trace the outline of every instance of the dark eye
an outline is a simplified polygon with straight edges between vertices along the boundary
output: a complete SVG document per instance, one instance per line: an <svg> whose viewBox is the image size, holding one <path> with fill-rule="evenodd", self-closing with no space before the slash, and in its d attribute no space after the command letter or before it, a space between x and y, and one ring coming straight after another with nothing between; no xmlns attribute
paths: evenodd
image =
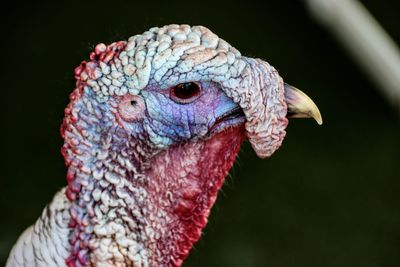
<svg viewBox="0 0 400 267"><path fill-rule="evenodd" d="M170 93L171 99L175 101L176 102L184 104L189 103L195 100L199 94L200 92L200 86L198 83L192 82L188 82L186 83L182 83L175 86L170 89Z"/></svg>

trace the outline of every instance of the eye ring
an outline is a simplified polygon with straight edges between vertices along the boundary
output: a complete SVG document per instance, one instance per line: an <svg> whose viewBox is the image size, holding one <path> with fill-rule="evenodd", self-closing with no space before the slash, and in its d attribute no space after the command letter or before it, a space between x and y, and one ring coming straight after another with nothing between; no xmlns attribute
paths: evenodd
<svg viewBox="0 0 400 267"><path fill-rule="evenodd" d="M201 87L199 83L195 82L187 82L185 83L181 83L174 86L170 88L170 98L174 101L180 104L187 104L193 102L200 94Z"/></svg>

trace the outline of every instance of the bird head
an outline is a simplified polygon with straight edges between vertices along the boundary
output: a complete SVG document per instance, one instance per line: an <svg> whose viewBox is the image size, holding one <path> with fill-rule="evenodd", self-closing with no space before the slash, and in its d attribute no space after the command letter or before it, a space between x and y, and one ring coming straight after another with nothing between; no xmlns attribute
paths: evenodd
<svg viewBox="0 0 400 267"><path fill-rule="evenodd" d="M86 265L91 262L113 264L130 261L135 266L179 266L200 236L223 180L233 163L243 140L248 139L258 156L264 158L272 155L283 141L289 117L313 117L321 123L321 117L316 106L304 93L284 83L276 70L265 61L242 56L237 50L203 26L171 25L158 28L153 28L144 33L110 45L98 44L88 60L75 69L76 88L70 97L71 101L65 111L65 116L61 131L65 141L62 151L68 168L66 193L71 203L70 243L73 249L67 262Z"/></svg>

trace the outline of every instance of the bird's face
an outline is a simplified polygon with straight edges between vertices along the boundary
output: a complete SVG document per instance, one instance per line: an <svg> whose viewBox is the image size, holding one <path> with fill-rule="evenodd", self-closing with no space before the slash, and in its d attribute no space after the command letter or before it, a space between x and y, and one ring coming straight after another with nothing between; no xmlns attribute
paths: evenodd
<svg viewBox="0 0 400 267"><path fill-rule="evenodd" d="M137 95L130 95L119 98L118 103L118 114L120 125L135 135L139 129L144 132L151 146L164 149L172 145L178 145L190 140L194 141L200 139L208 138L221 131L227 128L242 125L245 121L245 117L239 105L226 95L219 84L211 81L197 80L195 81L178 83L172 86L166 87L156 83L151 84L145 88Z"/></svg>

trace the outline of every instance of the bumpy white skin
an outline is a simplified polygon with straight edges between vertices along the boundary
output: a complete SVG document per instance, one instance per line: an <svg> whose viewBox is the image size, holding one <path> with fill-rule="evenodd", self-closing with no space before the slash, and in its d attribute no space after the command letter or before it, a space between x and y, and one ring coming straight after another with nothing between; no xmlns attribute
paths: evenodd
<svg viewBox="0 0 400 267"><path fill-rule="evenodd" d="M81 103L69 107L69 116L78 120L78 126L66 122L65 137L65 156L70 175L75 179L69 182L69 201L61 190L33 227L28 229L20 238L10 254L7 266L65 266L65 261L74 250L78 255L70 262L71 266L89 265L104 266L169 266L168 260L163 257L152 242L162 230L172 220L162 208L156 212L152 209L152 201L145 188L149 178L144 176L130 159L140 160L162 150L176 142L167 135L154 130L154 121L145 120L129 123L117 121L130 130L136 139L145 134L151 142L145 149L135 143L126 145L123 150L109 150L113 142L129 143L129 138L123 132L107 132L100 141L98 134L103 133L107 123L112 124L116 118L103 118L105 112L101 107L101 102L114 113L118 113L118 107L112 98L130 96L151 97L145 89L155 85L165 90L179 83L194 81L217 83L226 95L241 107L246 116L246 134L254 149L260 157L268 157L281 145L287 124L283 81L274 68L262 60L243 57L236 49L204 27L191 27L187 25L171 25L160 28L153 28L141 35L132 36L127 42L118 43L124 50L112 54L105 45L101 44L96 47L93 57L101 57L88 63L77 71L77 86L83 95ZM80 239L84 247L89 247L91 252L87 259L88 250L71 248L71 239ZM197 130L196 138L206 137L208 130L206 126ZM72 232L68 225L71 218L81 226ZM95 126L102 120L106 123L100 128ZM112 160L118 162L118 169L111 165ZM138 155L130 155L132 146ZM147 102L148 113L152 112L151 105ZM77 145L84 143L84 149Z"/></svg>

